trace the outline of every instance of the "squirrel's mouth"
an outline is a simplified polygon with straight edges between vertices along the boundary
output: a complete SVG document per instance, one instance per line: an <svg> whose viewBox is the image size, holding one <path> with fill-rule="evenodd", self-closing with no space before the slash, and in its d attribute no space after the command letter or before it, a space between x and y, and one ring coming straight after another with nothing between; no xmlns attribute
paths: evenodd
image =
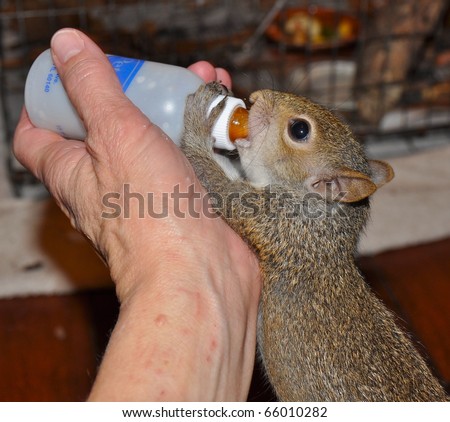
<svg viewBox="0 0 450 422"><path fill-rule="evenodd" d="M258 120L257 113L257 107L254 106L254 102L250 100L250 105L247 105L247 109L245 109L246 114L245 117L246 118L245 123L245 133L243 130L241 133L242 136L237 137L233 142L237 149L244 148L249 148L252 144L254 128L255 128L255 120Z"/></svg>
<svg viewBox="0 0 450 422"><path fill-rule="evenodd" d="M270 108L270 102L262 95L261 91L256 91L250 95L248 109L247 136L233 141L239 152L239 149L257 148L257 146L265 136L268 129L271 123L270 121L273 109Z"/></svg>

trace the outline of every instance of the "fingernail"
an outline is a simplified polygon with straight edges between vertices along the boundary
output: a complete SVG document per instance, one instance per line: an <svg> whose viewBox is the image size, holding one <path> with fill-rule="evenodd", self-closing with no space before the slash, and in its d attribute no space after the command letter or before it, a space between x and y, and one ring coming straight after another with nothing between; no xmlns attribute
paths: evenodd
<svg viewBox="0 0 450 422"><path fill-rule="evenodd" d="M85 45L83 40L75 30L67 29L56 32L52 38L51 42L51 46L52 50L60 62L65 63L72 57L81 52Z"/></svg>

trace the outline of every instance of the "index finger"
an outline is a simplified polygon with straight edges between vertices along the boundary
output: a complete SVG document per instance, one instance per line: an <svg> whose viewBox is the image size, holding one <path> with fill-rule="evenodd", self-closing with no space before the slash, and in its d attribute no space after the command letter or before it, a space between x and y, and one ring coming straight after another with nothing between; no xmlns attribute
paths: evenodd
<svg viewBox="0 0 450 422"><path fill-rule="evenodd" d="M81 157L84 153L84 144L81 142L70 141L65 139L57 133L44 129L36 128L32 123L29 118L25 108L23 108L15 131L13 143L13 152L16 158L40 180L48 187L47 180L52 178L52 173L58 171L58 167L66 170L71 166L76 165L77 159ZM78 150L75 156L72 154L74 150Z"/></svg>

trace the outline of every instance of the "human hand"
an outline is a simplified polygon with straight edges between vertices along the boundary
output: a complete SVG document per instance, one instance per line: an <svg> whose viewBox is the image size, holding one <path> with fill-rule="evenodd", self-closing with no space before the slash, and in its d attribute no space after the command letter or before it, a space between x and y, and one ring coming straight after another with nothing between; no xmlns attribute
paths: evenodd
<svg viewBox="0 0 450 422"><path fill-rule="evenodd" d="M44 183L76 228L84 233L109 266L121 305L119 320L111 337L91 398L102 400L245 400L253 367L257 305L260 289L258 265L255 257L240 238L220 219L206 217L201 208L205 205L200 200L196 205L199 218L186 213L186 218L177 217L172 200L168 203L167 218L155 219L139 213L138 201L130 201L130 218L102 218L105 195L122 192L126 183L132 191L145 196L151 192L156 203L177 187L184 193L192 185L197 193L205 194L190 165L177 147L131 103L123 93L116 76L105 55L86 35L74 30L61 30L53 37L51 46L54 60L66 90L87 129L86 142L65 139L55 133L34 127L24 110L17 127L14 142L14 151L18 159ZM231 83L228 73L203 62L190 67L207 81L219 79L228 87Z"/></svg>

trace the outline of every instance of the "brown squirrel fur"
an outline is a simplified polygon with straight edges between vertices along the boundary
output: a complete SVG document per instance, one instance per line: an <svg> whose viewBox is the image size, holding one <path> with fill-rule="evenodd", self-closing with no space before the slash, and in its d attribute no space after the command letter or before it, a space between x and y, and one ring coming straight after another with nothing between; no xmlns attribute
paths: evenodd
<svg viewBox="0 0 450 422"><path fill-rule="evenodd" d="M188 99L185 115L185 131L182 148L208 192L221 195L223 201L218 210L232 228L246 240L259 257L263 283L258 326L258 345L269 380L279 398L284 401L439 401L448 399L444 391L408 338L396 324L393 316L369 289L353 260L359 236L369 216L369 195L394 176L389 164L367 159L362 148L348 128L329 111L301 97L269 90L258 91L251 96L252 105L249 115L249 138L236 142L246 179L230 181L213 157L212 126L224 106L220 104L206 117L209 105L223 88L213 83L202 87ZM297 139L294 122L307 122L308 136L304 139ZM233 195L240 200L229 200Z"/></svg>

